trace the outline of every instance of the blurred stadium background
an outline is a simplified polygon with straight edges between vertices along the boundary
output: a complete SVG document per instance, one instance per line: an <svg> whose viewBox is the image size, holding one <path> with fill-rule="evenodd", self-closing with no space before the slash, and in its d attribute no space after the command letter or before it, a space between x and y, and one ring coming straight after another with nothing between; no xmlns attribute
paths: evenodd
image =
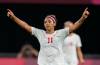
<svg viewBox="0 0 100 65"><path fill-rule="evenodd" d="M37 65L36 63L37 58L27 59L27 63L25 59L17 59L16 57L22 46L26 43L32 44L33 46L33 48L37 49L39 52L39 46L40 48L38 41L35 37L30 36L26 31L22 29L17 25L10 20L6 15L7 11L5 10L8 8L12 10L15 14L15 15L23 20L24 20L29 24L38 28L43 29L44 29L43 25L40 24L43 24L44 17L49 14L55 14L57 17L58 22L57 25L57 29L59 29L63 27L63 25L64 21L69 20L73 21L73 22L77 21L86 7L88 6L89 10L91 13L91 14L84 24L76 31L75 32L79 34L81 38L83 47L82 48L83 54L84 52L85 60L85 64L82 65L100 65L100 43L99 39L100 35L100 28L99 30L100 23L99 25L100 18L99 20L100 14L100 1L98 0L25 0L27 1L21 0L0 0L0 65L9 65Z"/></svg>

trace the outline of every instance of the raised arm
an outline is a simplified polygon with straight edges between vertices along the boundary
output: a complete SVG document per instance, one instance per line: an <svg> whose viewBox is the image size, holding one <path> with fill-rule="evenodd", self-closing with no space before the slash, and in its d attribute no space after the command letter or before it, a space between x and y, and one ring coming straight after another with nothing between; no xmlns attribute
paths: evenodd
<svg viewBox="0 0 100 65"><path fill-rule="evenodd" d="M11 19L21 27L30 33L32 32L32 30L31 27L33 27L29 25L24 21L23 21L15 16L13 12L9 9L7 9L8 13L7 11L7 16Z"/></svg>
<svg viewBox="0 0 100 65"><path fill-rule="evenodd" d="M84 21L88 16L90 14L88 10L88 8L86 8L83 13L80 19L76 22L75 22L73 26L69 27L69 31L71 32L79 28Z"/></svg>

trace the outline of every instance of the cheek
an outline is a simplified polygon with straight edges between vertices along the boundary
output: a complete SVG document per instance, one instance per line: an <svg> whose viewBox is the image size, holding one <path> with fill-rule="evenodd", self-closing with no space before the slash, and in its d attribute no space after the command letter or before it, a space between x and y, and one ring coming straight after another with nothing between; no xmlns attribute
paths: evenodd
<svg viewBox="0 0 100 65"><path fill-rule="evenodd" d="M45 23L44 26L45 27L46 27Z"/></svg>
<svg viewBox="0 0 100 65"><path fill-rule="evenodd" d="M51 20L51 24L54 24L53 20L52 22Z"/></svg>
<svg viewBox="0 0 100 65"><path fill-rule="evenodd" d="M45 23L44 26L45 27L46 27Z"/></svg>
<svg viewBox="0 0 100 65"><path fill-rule="evenodd" d="M54 26L56 26L56 23L53 23Z"/></svg>
<svg viewBox="0 0 100 65"><path fill-rule="evenodd" d="M53 23L49 24L52 26L55 26L55 24Z"/></svg>

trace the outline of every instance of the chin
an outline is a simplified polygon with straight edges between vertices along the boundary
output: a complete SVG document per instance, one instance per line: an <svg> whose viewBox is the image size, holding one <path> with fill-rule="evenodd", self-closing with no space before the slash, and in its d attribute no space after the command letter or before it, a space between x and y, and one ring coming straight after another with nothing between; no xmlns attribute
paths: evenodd
<svg viewBox="0 0 100 65"><path fill-rule="evenodd" d="M50 30L50 28L46 28L46 30Z"/></svg>

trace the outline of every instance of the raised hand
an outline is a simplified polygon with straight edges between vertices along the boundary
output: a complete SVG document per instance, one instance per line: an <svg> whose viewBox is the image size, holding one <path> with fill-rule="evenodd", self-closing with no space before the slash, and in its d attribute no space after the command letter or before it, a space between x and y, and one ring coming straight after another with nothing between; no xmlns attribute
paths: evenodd
<svg viewBox="0 0 100 65"><path fill-rule="evenodd" d="M9 9L7 9L8 13L7 11L7 16L10 17L10 16L14 16L14 13Z"/></svg>
<svg viewBox="0 0 100 65"><path fill-rule="evenodd" d="M88 8L86 8L83 13L82 16L82 17L87 18L89 16L90 12L89 13Z"/></svg>

